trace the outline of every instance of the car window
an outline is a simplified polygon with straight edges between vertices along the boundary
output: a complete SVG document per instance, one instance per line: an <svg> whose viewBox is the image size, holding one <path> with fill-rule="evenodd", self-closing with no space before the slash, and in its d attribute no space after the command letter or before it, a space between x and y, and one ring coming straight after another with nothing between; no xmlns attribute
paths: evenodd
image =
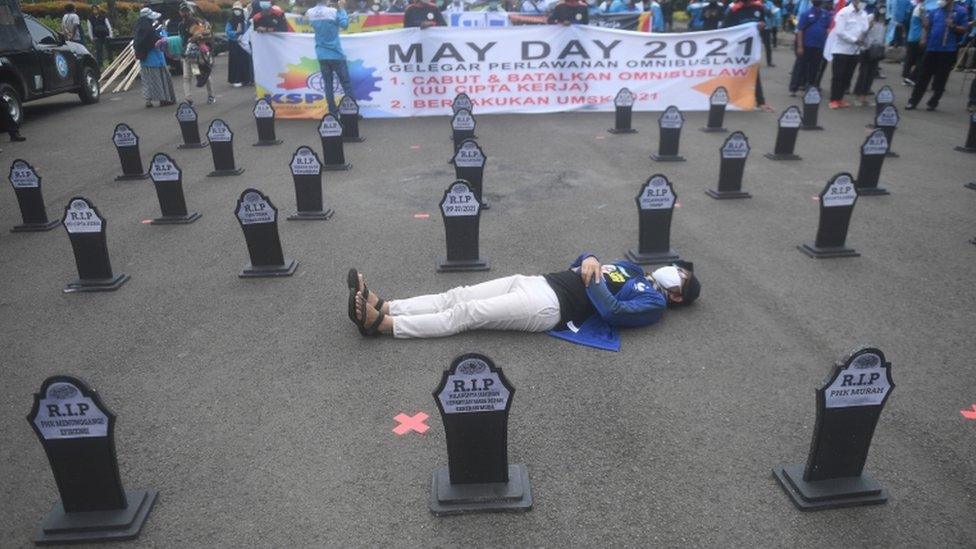
<svg viewBox="0 0 976 549"><path fill-rule="evenodd" d="M57 45L58 41L53 32L43 25L34 20L25 18L27 28L34 42L39 44L50 45Z"/></svg>

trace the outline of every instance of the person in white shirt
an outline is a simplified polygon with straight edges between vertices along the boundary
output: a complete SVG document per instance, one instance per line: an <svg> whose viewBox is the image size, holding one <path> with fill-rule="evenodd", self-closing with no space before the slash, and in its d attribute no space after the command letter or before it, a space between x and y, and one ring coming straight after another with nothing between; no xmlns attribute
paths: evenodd
<svg viewBox="0 0 976 549"><path fill-rule="evenodd" d="M832 63L832 75L829 108L834 109L851 107L850 103L844 100L844 95L849 88L857 65L859 56L864 44L864 38L870 26L869 16L863 8L862 0L852 0L852 2L837 12L834 18L834 26L828 36L824 49L824 58Z"/></svg>
<svg viewBox="0 0 976 549"><path fill-rule="evenodd" d="M68 40L80 43L83 43L83 37L80 19L75 10L75 6L69 3L65 7L65 14L62 19L61 27L61 31Z"/></svg>
<svg viewBox="0 0 976 549"><path fill-rule="evenodd" d="M521 13L532 14L539 14L543 15L546 14L548 6L548 0L523 0L521 7Z"/></svg>

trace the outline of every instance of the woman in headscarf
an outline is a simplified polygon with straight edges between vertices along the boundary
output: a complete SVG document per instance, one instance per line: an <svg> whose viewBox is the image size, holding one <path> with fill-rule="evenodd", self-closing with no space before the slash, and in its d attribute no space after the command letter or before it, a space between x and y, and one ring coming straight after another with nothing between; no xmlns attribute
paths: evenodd
<svg viewBox="0 0 976 549"><path fill-rule="evenodd" d="M161 15L147 7L140 10L139 17L136 24L133 42L136 57L140 63L140 76L147 109L154 106L152 101L158 101L160 106L175 104L175 93L164 53L162 49L166 43L160 31L156 29L154 23Z"/></svg>
<svg viewBox="0 0 976 549"><path fill-rule="evenodd" d="M232 14L226 25L226 33L229 43L228 82L237 87L244 85L252 85L254 80L251 56L239 43L250 24L245 14L241 2L234 2L232 10Z"/></svg>

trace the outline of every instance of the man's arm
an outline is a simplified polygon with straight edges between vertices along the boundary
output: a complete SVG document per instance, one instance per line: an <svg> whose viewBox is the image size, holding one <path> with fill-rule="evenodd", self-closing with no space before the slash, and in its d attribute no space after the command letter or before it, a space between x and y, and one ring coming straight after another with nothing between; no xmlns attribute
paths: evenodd
<svg viewBox="0 0 976 549"><path fill-rule="evenodd" d="M624 299L619 299L611 293L606 284L592 284L587 289L587 295L600 316L608 323L615 326L632 327L648 325L657 321L666 307L667 303L663 295L651 286L649 282L642 280L632 282L633 286L629 292L626 286L620 293L630 295Z"/></svg>

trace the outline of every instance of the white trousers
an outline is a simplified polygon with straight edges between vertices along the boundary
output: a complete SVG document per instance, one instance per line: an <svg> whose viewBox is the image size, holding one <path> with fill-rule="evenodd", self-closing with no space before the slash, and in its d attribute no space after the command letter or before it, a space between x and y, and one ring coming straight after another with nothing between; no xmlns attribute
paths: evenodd
<svg viewBox="0 0 976 549"><path fill-rule="evenodd" d="M515 275L472 286L457 287L441 294L434 294L389 302L389 311L393 317L393 335L398 338L423 338L442 337L473 329L513 330L537 332L550 330L559 323L560 313L558 298L544 277Z"/></svg>
<svg viewBox="0 0 976 549"><path fill-rule="evenodd" d="M184 95L186 100L192 100L192 90L195 85L196 77L192 75L192 61L186 58L182 58L182 71L183 69L182 79ZM208 96L213 96L214 94L211 82L213 77L213 72L211 72L210 76L206 82L205 86ZM191 78L193 83L191 85Z"/></svg>

